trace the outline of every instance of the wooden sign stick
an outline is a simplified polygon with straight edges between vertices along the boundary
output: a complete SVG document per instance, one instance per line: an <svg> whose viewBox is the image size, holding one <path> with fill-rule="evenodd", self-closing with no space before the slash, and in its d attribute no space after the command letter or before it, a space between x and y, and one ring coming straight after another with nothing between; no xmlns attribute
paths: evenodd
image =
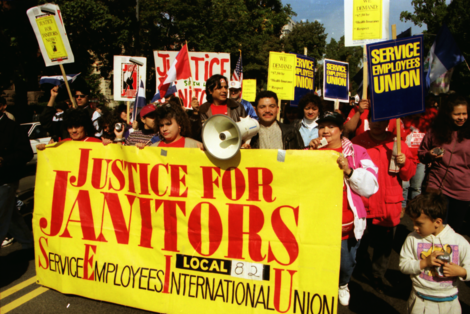
<svg viewBox="0 0 470 314"><path fill-rule="evenodd" d="M281 99L279 99L278 102L278 108L279 106L277 117L277 119L280 123L281 109Z"/></svg>
<svg viewBox="0 0 470 314"><path fill-rule="evenodd" d="M396 135L397 143L397 154L400 154L401 152L401 123L400 118L397 118L396 121L396 131L397 137ZM392 24L392 39L395 40L396 40L396 24Z"/></svg>
<svg viewBox="0 0 470 314"><path fill-rule="evenodd" d="M70 99L72 103L73 107L73 108L77 108L77 105L72 95L70 87L68 83L67 77L63 66L62 64L59 64L64 80L69 96Z"/></svg>
<svg viewBox="0 0 470 314"><path fill-rule="evenodd" d="M368 84L368 73L367 54L367 47L368 46L364 45L363 52L363 89L362 98L363 100L367 100Z"/></svg>
<svg viewBox="0 0 470 314"><path fill-rule="evenodd" d="M127 124L131 123L130 122L130 101L127 101Z"/></svg>

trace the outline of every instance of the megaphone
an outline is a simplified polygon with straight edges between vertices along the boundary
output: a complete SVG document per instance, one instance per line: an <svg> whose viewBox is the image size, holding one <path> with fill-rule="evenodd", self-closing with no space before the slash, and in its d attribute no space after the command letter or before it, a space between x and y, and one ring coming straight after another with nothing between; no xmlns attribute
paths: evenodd
<svg viewBox="0 0 470 314"><path fill-rule="evenodd" d="M235 122L226 115L217 114L208 119L203 126L202 135L202 139L207 152L214 157L220 160L226 160L230 159L237 154L242 144L257 134L259 130L259 125L258 121L250 117L240 118L240 122Z"/></svg>

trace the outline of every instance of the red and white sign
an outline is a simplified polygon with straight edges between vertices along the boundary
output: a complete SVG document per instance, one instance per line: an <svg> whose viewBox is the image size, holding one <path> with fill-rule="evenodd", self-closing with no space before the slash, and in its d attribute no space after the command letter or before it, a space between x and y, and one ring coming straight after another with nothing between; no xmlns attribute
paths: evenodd
<svg viewBox="0 0 470 314"><path fill-rule="evenodd" d="M191 99L194 95L198 99L200 104L206 103L205 87L205 83L213 74L220 74L226 76L228 81L230 78L230 53L192 52L190 50L189 55L193 84L193 92L191 89L191 84L190 80L178 80L176 84L178 92L176 96L180 97L186 108L191 109ZM158 90L160 85L164 82L166 75L178 52L179 51L154 51L156 74L156 90Z"/></svg>

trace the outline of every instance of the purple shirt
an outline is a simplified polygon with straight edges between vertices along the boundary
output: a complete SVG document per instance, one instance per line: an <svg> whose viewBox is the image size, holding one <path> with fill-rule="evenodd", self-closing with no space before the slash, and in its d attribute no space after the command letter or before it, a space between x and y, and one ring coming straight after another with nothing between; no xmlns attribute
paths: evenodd
<svg viewBox="0 0 470 314"><path fill-rule="evenodd" d="M430 129L426 134L420 146L418 153L419 160L425 164L431 163L431 158L426 153L436 147L440 147L444 149L443 157L434 161L429 172L429 178L428 187L435 189L442 188L442 193L457 200L470 201L470 139L464 139L460 142L457 141L457 130L452 135L452 139L451 143L445 144L439 144ZM443 184L442 181L448 167L448 171ZM454 152L451 157L452 150Z"/></svg>

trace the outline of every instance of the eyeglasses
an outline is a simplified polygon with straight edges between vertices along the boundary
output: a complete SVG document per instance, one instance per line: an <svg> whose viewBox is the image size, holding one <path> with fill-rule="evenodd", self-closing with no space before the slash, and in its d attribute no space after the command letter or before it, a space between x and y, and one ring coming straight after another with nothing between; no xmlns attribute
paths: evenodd
<svg viewBox="0 0 470 314"><path fill-rule="evenodd" d="M87 95L75 95L75 98L81 98L79 99L87 97Z"/></svg>

